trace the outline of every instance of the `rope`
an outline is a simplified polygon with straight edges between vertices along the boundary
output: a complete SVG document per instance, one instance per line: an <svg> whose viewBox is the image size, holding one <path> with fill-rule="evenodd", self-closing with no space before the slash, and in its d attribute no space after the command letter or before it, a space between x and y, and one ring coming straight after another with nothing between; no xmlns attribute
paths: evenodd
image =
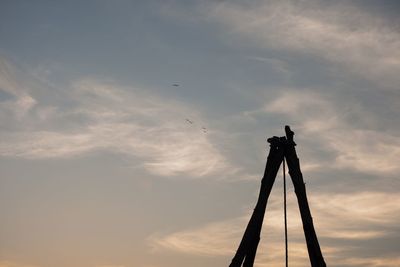
<svg viewBox="0 0 400 267"><path fill-rule="evenodd" d="M284 195L284 215L285 233L285 261L286 265L284 266L288 267L288 243L287 226L287 212L286 193L286 177L285 172L286 174L285 167L285 159L283 159L283 177Z"/></svg>

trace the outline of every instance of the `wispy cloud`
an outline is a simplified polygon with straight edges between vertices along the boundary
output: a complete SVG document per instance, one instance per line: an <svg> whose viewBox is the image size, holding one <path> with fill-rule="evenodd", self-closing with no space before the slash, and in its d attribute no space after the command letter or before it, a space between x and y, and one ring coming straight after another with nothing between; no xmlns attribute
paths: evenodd
<svg viewBox="0 0 400 267"><path fill-rule="evenodd" d="M155 96L142 89L119 85L113 82L96 79L83 79L74 83L68 89L71 93L65 95L70 103L63 107L57 107L57 103L43 104L41 99L34 99L25 88L18 84L18 79L11 70L1 72L2 90L13 93L14 97L10 100L3 101L1 108L15 113L23 112L25 117L18 119L8 119L10 126L1 132L0 154L4 156L10 156L36 159L77 156L87 152L104 150L123 154L134 157L139 157L143 162L142 166L151 173L164 176L177 175L187 175L193 177L199 177L225 170L229 165L228 161L217 149L210 140L211 130L206 134L200 129L204 122L199 113L183 103L176 101ZM193 125L186 123L185 117L195 121Z"/></svg>
<svg viewBox="0 0 400 267"><path fill-rule="evenodd" d="M397 219L400 213L400 198L395 194L388 195L382 192L364 192L353 194L319 194L311 196L310 200L314 221L323 251L329 265L336 266L351 262L359 264L366 262L363 255L359 255L357 251L362 245L353 242L365 242L391 235L391 231L387 227L397 227ZM208 224L199 228L186 230L162 236L154 235L148 239L154 249L170 249L186 253L210 256L233 256L245 228L250 214L237 218ZM277 264L283 261L284 254L283 243L283 233L282 204L274 195L269 203L264 221L262 239L258 251L258 266ZM308 260L298 209L296 201L290 199L288 209L289 218L290 260L294 266L303 266ZM391 266L388 262L399 260L390 258L384 259L373 258L367 266ZM381 263L387 265L373 265ZM392 201L386 201L389 197ZM352 254L351 259L347 256Z"/></svg>
<svg viewBox="0 0 400 267"><path fill-rule="evenodd" d="M16 117L16 118L20 118L33 108L36 104L36 100L30 96L28 90L25 86L24 81L20 81L17 77L17 70L8 62L0 57L0 90L1 90L10 96L11 99L5 99L0 103L0 107L3 113L9 115L10 113Z"/></svg>
<svg viewBox="0 0 400 267"><path fill-rule="evenodd" d="M375 173L392 173L398 172L399 168L397 161L400 155L400 143L396 132L389 132L378 128L358 126L354 126L354 121L362 121L369 120L368 125L375 124L374 120L379 120L365 108L361 106L355 107L346 105L345 101L340 101L337 99L331 99L316 91L310 90L284 90L277 98L266 104L263 111L269 113L281 114L294 123L295 129L299 131L300 135L309 138L311 142L325 148L324 150L335 154L333 162L323 162L321 158L307 159L318 165L327 167L346 168L362 172Z"/></svg>
<svg viewBox="0 0 400 267"><path fill-rule="evenodd" d="M381 267L398 266L400 263L400 257L367 257L365 258L351 258L339 261L338 263L342 266L358 266L377 267Z"/></svg>
<svg viewBox="0 0 400 267"><path fill-rule="evenodd" d="M247 224L248 216L244 216L239 218L219 222L211 223L199 228L175 233L165 236L154 235L149 238L149 242L155 253L159 250L165 249L179 251L177 252L199 255L209 257L225 257L227 265L234 254L240 241L241 236ZM276 230L270 228L271 224L267 222L263 225L264 232L263 237L260 243L257 255L256 266L267 266L281 264L284 258L282 237ZM290 245L291 251L291 263L295 266L302 266L307 262L305 246L300 242L292 240Z"/></svg>
<svg viewBox="0 0 400 267"><path fill-rule="evenodd" d="M165 248L179 251L185 253L204 255L230 255L234 250L233 245L245 226L246 222L246 218L244 217L225 221L208 224L201 228L188 230L175 233L165 236L160 236L157 234L149 237L149 241L154 250Z"/></svg>
<svg viewBox="0 0 400 267"><path fill-rule="evenodd" d="M330 4L328 9L327 3L320 1L299 2L295 1L255 1L254 3L244 5L232 2L226 2L207 9L214 19L222 23L231 34L245 37L246 42L252 42L262 47L285 51L289 51L319 57L346 68L346 71L359 75L370 80L377 81L386 88L396 89L399 82L397 74L400 70L400 35L397 30L389 25L381 18L368 13L348 3Z"/></svg>

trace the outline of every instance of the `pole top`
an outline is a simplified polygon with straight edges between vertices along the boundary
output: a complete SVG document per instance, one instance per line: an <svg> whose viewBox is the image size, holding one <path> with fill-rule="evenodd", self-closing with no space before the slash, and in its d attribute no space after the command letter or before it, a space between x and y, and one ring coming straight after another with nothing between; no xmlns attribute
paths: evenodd
<svg viewBox="0 0 400 267"><path fill-rule="evenodd" d="M294 135L294 132L291 130L289 125L286 125L285 127L285 131L288 144L296 145L296 144L293 139Z"/></svg>

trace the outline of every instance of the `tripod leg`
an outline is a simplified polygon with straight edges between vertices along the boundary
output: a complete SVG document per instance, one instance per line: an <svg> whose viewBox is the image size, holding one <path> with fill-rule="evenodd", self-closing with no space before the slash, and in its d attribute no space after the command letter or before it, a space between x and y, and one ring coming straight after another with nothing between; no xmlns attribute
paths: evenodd
<svg viewBox="0 0 400 267"><path fill-rule="evenodd" d="M258 245L260 240L260 236L256 236L253 241L249 247L249 249L243 263L243 267L253 267L254 262Z"/></svg>
<svg viewBox="0 0 400 267"><path fill-rule="evenodd" d="M282 144L279 140L279 138L268 139L271 144L263 179L262 178L261 186L257 203L246 229L238 249L229 267L240 267L245 259L245 267L252 267L256 253L257 248L266 207L269 196L279 168L284 156L284 148Z"/></svg>
<svg viewBox="0 0 400 267"><path fill-rule="evenodd" d="M296 153L295 146L296 145L293 140L293 133L288 126L285 127L288 143L286 147L285 156L287 163L290 175L294 185L295 191L297 197L303 225L303 228L306 240L308 252L311 264L312 267L327 267L323 257L314 227L312 218L306 194L305 184L304 183L302 173L301 173L299 160Z"/></svg>

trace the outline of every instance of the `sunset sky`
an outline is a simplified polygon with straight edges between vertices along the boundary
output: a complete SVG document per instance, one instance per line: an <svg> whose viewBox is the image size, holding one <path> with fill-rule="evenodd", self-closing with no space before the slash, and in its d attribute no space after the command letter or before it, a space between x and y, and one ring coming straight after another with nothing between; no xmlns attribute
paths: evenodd
<svg viewBox="0 0 400 267"><path fill-rule="evenodd" d="M314 223L325 260L329 267L400 267L400 0L317 1L215 0L148 0L38 1L0 0L0 267L211 267L228 266L236 250L255 204L268 150L267 137L284 135L284 125L289 124L294 131ZM284 266L283 197L282 173L279 172L269 200L255 266L260 267ZM310 266L293 186L288 182L289 266Z"/></svg>

